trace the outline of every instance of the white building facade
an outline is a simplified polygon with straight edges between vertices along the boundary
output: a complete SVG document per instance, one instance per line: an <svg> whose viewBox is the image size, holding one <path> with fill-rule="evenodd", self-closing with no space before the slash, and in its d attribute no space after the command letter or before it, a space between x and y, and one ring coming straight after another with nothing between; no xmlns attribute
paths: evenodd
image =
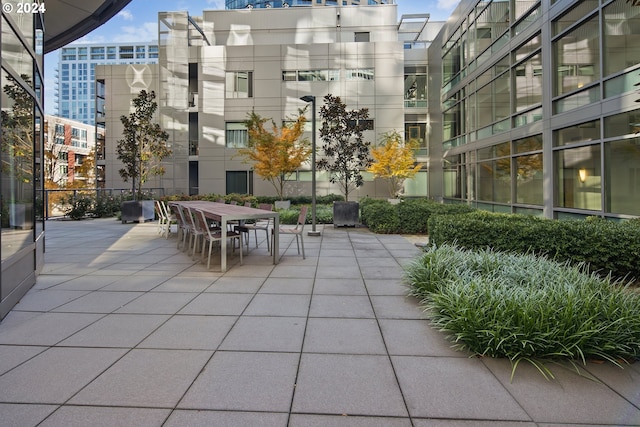
<svg viewBox="0 0 640 427"><path fill-rule="evenodd" d="M166 163L166 174L148 183L149 187L164 188L166 194L218 194L241 193L272 196L274 190L269 183L254 175L252 167L237 156L237 149L247 143L247 132L243 123L251 110L279 124L296 115L307 104L299 98L309 95L316 96L318 111L326 94L339 96L349 109L368 108L373 130L365 131L365 139L376 145L387 131L411 132L411 138L420 139L422 156L426 155L426 44L412 44L420 30L409 40L399 36L396 5L261 9L205 11L202 17L191 17L185 12L159 13L159 66L141 66L99 67L97 78L105 99L97 101L107 106L103 122L107 130L104 156L98 154L99 164L104 163L106 187L122 187L116 172L120 167L115 157L115 144L122 130L118 117L129 112L130 100L141 89L154 90L158 96L160 125L169 133L173 156ZM285 187L288 195L311 195L311 163L290 177ZM386 195L386 184L367 174L365 184L354 197ZM406 184L410 193L426 197L426 171ZM317 172L318 195L339 193L339 188L331 183L323 172ZM405 71L405 55L412 47L412 60ZM311 138L311 123L306 137ZM306 114L311 120L311 107ZM410 120L405 125L405 112Z"/></svg>

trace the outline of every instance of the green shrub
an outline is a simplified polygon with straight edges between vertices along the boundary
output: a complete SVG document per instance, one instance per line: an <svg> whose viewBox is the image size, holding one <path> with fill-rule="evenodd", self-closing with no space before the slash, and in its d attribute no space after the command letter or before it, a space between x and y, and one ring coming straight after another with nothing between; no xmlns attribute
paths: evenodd
<svg viewBox="0 0 640 427"><path fill-rule="evenodd" d="M333 209L332 205L320 205L316 204L316 224L333 224ZM279 211L280 215L280 224L296 224L300 211L300 206L293 206L289 209ZM308 209L305 224L312 224L312 213L311 206L308 206Z"/></svg>
<svg viewBox="0 0 640 427"><path fill-rule="evenodd" d="M428 233L428 220L433 215L441 215L456 214L475 211L471 207L462 204L454 205L446 205L424 198L408 199L398 204L393 205L385 200L367 198L360 201L362 222L373 232L378 233L423 234Z"/></svg>
<svg viewBox="0 0 640 427"><path fill-rule="evenodd" d="M602 278L588 272L584 265L572 266L529 254L511 254L482 249L474 251L461 249L450 245L442 245L429 251L405 268L405 278L412 288L411 294L422 299L435 327L447 332L457 348L465 349L479 355L510 358L514 371L522 360L532 362L544 375L552 375L540 360L564 358L585 363L589 358L605 359L619 365L619 359L630 360L640 356L640 294L609 278Z"/></svg>
<svg viewBox="0 0 640 427"><path fill-rule="evenodd" d="M92 216L99 218L108 217L112 217L116 215L120 210L121 201L121 197L107 194L100 194L95 198L95 202L93 206L89 212Z"/></svg>
<svg viewBox="0 0 640 427"><path fill-rule="evenodd" d="M598 271L605 274L611 273L616 277L640 278L640 264L637 260L637 255L640 251L640 223L635 221L619 222L600 220L578 221L560 221L522 215L508 214L500 214L478 211L471 214L443 216L434 216L429 219L430 240L433 244L454 243L462 248L473 249L493 248L498 251L543 254L560 261L569 261L573 263L587 263L592 271Z"/></svg>
<svg viewBox="0 0 640 427"><path fill-rule="evenodd" d="M63 203L67 205L64 210L64 214L73 220L77 220L85 218L92 207L94 201L91 197L80 194L74 197L72 196L68 199L64 199Z"/></svg>

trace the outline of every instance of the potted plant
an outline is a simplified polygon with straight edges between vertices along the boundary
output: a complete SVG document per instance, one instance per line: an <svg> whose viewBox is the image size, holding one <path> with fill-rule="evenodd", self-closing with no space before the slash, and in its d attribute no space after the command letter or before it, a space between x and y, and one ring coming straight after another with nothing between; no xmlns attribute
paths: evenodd
<svg viewBox="0 0 640 427"><path fill-rule="evenodd" d="M349 200L350 192L363 185L364 180L361 172L370 166L372 161L369 151L370 142L364 141L363 132L370 128L368 108L348 111L339 97L329 94L324 97L324 104L320 109L320 117L322 121L320 132L323 158L317 162L318 169L325 170L329 173L330 182L338 184L345 198L345 202L333 202L334 226L354 226L359 223L359 204Z"/></svg>
<svg viewBox="0 0 640 427"><path fill-rule="evenodd" d="M155 93L143 90L132 100L133 110L128 116L123 115L120 119L124 127L123 138L117 142L117 157L124 166L118 171L124 182L131 180L133 201L123 201L121 207L122 222L133 221L144 221L154 219L154 200L142 200L142 186L151 176L164 174L165 170L162 164L163 159L171 155L171 150L167 147L168 133L161 128L159 124L152 121L157 108L155 100Z"/></svg>
<svg viewBox="0 0 640 427"><path fill-rule="evenodd" d="M289 208L290 201L285 201L285 184L286 178L297 170L303 163L307 161L311 152L310 141L306 138L301 138L306 121L304 114L306 109L300 109L298 116L295 120L289 120L279 128L272 119L263 118L253 111L248 114L248 118L245 122L248 130L248 147L238 149L238 154L244 157L247 162L252 162L254 170L258 175L272 184L279 198L276 202L276 208ZM267 122L271 122L271 129L267 129Z"/></svg>
<svg viewBox="0 0 640 427"><path fill-rule="evenodd" d="M415 165L414 151L417 147L417 142L413 140L403 143L403 138L396 130L383 134L381 144L371 150L373 161L368 170L377 178L387 179L389 202L395 204L400 201L399 197L403 192L403 185L405 180L414 176L421 169L421 165Z"/></svg>

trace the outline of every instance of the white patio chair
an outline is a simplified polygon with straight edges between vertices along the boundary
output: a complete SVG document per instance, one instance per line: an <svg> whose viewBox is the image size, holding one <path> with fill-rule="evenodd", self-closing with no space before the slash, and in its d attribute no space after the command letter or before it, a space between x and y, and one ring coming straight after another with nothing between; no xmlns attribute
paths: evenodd
<svg viewBox="0 0 640 427"><path fill-rule="evenodd" d="M300 253L300 247L302 247L302 251L303 259L306 259L305 255L303 237L303 231L306 220L306 217L308 208L306 205L301 207L301 210L295 228L287 227L279 227L279 231L280 235L287 234L294 234L296 237L296 242L299 255ZM272 251L274 242L273 235L274 231L272 228Z"/></svg>

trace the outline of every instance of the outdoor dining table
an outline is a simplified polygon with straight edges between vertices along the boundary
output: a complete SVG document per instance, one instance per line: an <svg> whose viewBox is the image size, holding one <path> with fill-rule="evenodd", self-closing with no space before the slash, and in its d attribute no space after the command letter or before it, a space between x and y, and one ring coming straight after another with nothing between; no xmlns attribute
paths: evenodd
<svg viewBox="0 0 640 427"><path fill-rule="evenodd" d="M278 264L279 244L279 213L275 211L270 211L238 205L234 205L216 202L204 201L176 201L172 203L203 211L206 217L219 223L221 228L221 272L225 273L227 268L226 261L227 231L227 224L231 221L241 221L255 219L273 218L274 223L273 242L274 247L272 252L273 258L273 264ZM240 250L244 250L241 245Z"/></svg>

